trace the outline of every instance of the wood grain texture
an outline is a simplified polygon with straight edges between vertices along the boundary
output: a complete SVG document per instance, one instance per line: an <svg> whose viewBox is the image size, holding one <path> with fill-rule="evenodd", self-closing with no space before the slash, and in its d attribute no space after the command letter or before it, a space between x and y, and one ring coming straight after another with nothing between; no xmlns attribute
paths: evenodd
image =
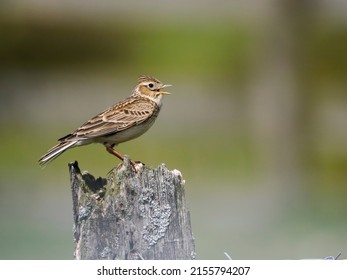
<svg viewBox="0 0 347 280"><path fill-rule="evenodd" d="M195 246L191 228L190 215L186 205L184 186L184 181L180 172L176 170L170 171L163 164L154 169L142 166L135 173L128 158L126 157L123 164L111 171L106 178L95 178L87 172L81 173L77 162L69 164L73 206L73 218L74 224L73 229L75 245L74 259L119 259L123 260L132 259L195 259Z"/></svg>

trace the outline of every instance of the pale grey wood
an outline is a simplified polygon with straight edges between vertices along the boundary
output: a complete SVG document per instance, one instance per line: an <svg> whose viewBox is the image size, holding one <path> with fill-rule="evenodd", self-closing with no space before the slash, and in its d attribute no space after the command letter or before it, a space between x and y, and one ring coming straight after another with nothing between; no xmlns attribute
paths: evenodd
<svg viewBox="0 0 347 280"><path fill-rule="evenodd" d="M102 178L95 179L90 173L81 173L77 162L71 163L69 165L73 205L73 218L74 224L73 229L75 245L74 259L191 259L195 259L195 246L191 228L190 215L186 205L184 186L184 181L180 172L176 170L170 171L163 164L154 169L143 166L135 172L132 167L128 158L126 156L124 163L110 172L106 179Z"/></svg>

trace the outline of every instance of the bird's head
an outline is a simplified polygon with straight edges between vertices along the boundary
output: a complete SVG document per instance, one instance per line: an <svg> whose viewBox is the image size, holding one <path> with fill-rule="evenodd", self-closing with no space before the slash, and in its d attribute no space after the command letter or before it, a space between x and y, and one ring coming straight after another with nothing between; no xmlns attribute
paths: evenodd
<svg viewBox="0 0 347 280"><path fill-rule="evenodd" d="M159 105L161 103L161 99L163 95L167 95L171 93L161 90L163 89L172 85L167 84L164 84L160 82L160 81L153 77L147 76L140 76L138 82L138 84L135 88L133 94L152 99L155 102Z"/></svg>

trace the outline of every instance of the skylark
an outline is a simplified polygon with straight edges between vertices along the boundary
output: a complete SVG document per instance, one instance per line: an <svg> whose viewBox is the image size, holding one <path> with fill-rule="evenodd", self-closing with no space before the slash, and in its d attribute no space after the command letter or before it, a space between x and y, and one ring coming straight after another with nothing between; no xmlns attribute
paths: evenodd
<svg viewBox="0 0 347 280"><path fill-rule="evenodd" d="M51 149L39 159L39 163L42 167L56 158L66 150L75 147L95 143L99 143L103 144L108 152L114 155L123 161L124 157L113 148L120 143L128 141L138 137L144 133L152 126L158 115L162 105L162 96L169 93L161 90L171 85L162 83L153 77L145 76L140 76L138 82L131 95L131 96L107 109L103 112L94 117L85 123L70 134L58 139L59 143Z"/></svg>

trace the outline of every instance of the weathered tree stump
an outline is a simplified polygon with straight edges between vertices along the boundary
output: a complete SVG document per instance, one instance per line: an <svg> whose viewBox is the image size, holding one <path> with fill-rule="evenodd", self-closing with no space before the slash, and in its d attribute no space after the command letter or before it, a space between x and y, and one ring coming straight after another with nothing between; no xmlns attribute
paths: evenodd
<svg viewBox="0 0 347 280"><path fill-rule="evenodd" d="M191 230L190 215L185 203L184 181L178 170L169 171L164 164L155 169L142 166L135 172L130 163L129 159L126 157L123 164L109 172L107 178L95 178L87 172L81 173L77 162L69 164L73 206L73 229L75 246L74 259L161 259L195 259L194 239Z"/></svg>

